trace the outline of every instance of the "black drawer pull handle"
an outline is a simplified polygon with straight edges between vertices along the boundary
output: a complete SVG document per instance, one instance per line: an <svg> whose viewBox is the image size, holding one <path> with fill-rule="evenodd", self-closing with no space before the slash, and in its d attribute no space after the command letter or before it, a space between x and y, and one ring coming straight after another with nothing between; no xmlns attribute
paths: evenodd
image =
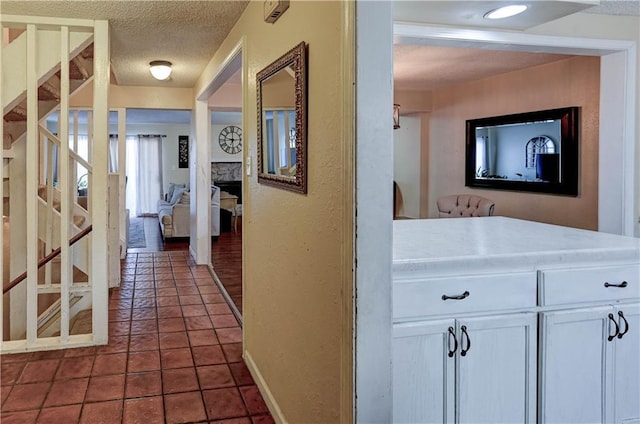
<svg viewBox="0 0 640 424"><path fill-rule="evenodd" d="M453 357L458 347L458 344L456 336L453 327L449 327L448 330L449 335L448 340L448 349L449 347L448 357ZM453 337L454 345L453 349L450 348L450 345L451 337Z"/></svg>
<svg viewBox="0 0 640 424"><path fill-rule="evenodd" d="M467 327L463 325L464 326L461 326L462 333L461 342L461 351L460 353L462 357L466 356L466 355L469 350L471 346L471 344L469 336L467 332ZM466 348L464 348L464 340L465 336L467 341L466 345L467 344Z"/></svg>
<svg viewBox="0 0 640 424"><path fill-rule="evenodd" d="M627 333L629 329L629 325L628 322L624 316L622 311L618 311L618 316L624 321L625 327L624 331L621 332L616 336L620 339ZM620 325L620 329L622 326L623 325Z"/></svg>
<svg viewBox="0 0 640 424"><path fill-rule="evenodd" d="M449 296L445 294L442 295L442 300L445 301L450 299L451 300L461 300L466 298L470 295L469 291L465 291L462 295Z"/></svg>
<svg viewBox="0 0 640 424"><path fill-rule="evenodd" d="M627 281L621 281L623 282L619 284L615 284L607 282L604 283L604 287L606 288L611 287L624 288L628 286L628 285Z"/></svg>
<svg viewBox="0 0 640 424"><path fill-rule="evenodd" d="M619 333L619 327L617 322L614 318L614 314L610 313L608 315L609 320L615 325L615 332L613 335L609 335L608 337L608 341L612 341Z"/></svg>

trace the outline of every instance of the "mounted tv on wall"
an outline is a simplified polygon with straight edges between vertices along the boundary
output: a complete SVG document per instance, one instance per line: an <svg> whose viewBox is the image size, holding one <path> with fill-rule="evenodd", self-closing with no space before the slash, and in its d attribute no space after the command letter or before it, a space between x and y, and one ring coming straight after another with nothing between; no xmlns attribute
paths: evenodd
<svg viewBox="0 0 640 424"><path fill-rule="evenodd" d="M549 193L573 196L578 196L579 136L579 107L564 108L466 120L466 149L465 180L466 186L471 187Z"/></svg>

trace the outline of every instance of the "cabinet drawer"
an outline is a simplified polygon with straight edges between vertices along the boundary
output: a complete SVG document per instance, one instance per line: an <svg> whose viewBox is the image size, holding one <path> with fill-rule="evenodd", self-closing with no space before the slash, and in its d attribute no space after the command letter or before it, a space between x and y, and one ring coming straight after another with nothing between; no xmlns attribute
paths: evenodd
<svg viewBox="0 0 640 424"><path fill-rule="evenodd" d="M499 274L449 278L438 278L418 280L396 280L393 284L393 319L402 319L415 318L433 315L467 313L471 312L492 311L532 307L536 307L536 276L535 272ZM443 295L464 297L460 299L443 299Z"/></svg>
<svg viewBox="0 0 640 424"><path fill-rule="evenodd" d="M627 266L550 270L540 271L540 302L541 306L589 302L604 302L640 298L640 265L629 265ZM615 285L622 285L625 287L619 287Z"/></svg>

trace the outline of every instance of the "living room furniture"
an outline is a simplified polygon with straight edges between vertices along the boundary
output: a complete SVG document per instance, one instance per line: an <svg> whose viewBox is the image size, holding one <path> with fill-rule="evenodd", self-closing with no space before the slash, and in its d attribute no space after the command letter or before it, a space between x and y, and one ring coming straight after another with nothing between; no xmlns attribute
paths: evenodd
<svg viewBox="0 0 640 424"><path fill-rule="evenodd" d="M640 421L640 331L640 239L503 217L480 217L463 219L402 220L393 222L393 340L393 422L423 422L634 423Z"/></svg>
<svg viewBox="0 0 640 424"><path fill-rule="evenodd" d="M437 205L440 218L453 218L472 217L489 216L493 215L495 206L494 202L481 196L462 194L444 196L437 199Z"/></svg>
<svg viewBox="0 0 640 424"><path fill-rule="evenodd" d="M229 210L232 214L234 233L237 233L237 214L238 196L233 195L224 191L220 191L220 208L222 209Z"/></svg>
<svg viewBox="0 0 640 424"><path fill-rule="evenodd" d="M163 239L172 238L179 238L190 237L190 220L191 216L190 209L190 192L183 186L170 184L170 189L164 199L160 199L157 204L159 223ZM210 207L210 230L212 238L220 235L220 190L217 186L212 186L212 191Z"/></svg>

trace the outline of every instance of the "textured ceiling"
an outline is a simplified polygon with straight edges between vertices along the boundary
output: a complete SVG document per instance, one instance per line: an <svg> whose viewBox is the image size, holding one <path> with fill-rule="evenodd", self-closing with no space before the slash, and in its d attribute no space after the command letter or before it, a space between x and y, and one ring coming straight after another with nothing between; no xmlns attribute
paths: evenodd
<svg viewBox="0 0 640 424"><path fill-rule="evenodd" d="M248 1L128 1L124 0L102 1L84 1L62 0L36 1L26 0L16 1L0 0L1 13L26 15L109 20L111 28L111 56L112 70L119 85L128 85L178 87L193 87L204 68L247 6ZM160 82L153 79L148 71L148 63L153 60L167 60L173 63L173 74L169 80Z"/></svg>
<svg viewBox="0 0 640 424"><path fill-rule="evenodd" d="M394 85L397 90L417 90L428 91L467 81L475 80L564 59L571 56L556 54L515 52L458 48L438 47L418 45L395 44L394 49Z"/></svg>
<svg viewBox="0 0 640 424"><path fill-rule="evenodd" d="M584 12L589 13L616 15L636 16L640 16L640 0L601 0L600 5L584 10Z"/></svg>

